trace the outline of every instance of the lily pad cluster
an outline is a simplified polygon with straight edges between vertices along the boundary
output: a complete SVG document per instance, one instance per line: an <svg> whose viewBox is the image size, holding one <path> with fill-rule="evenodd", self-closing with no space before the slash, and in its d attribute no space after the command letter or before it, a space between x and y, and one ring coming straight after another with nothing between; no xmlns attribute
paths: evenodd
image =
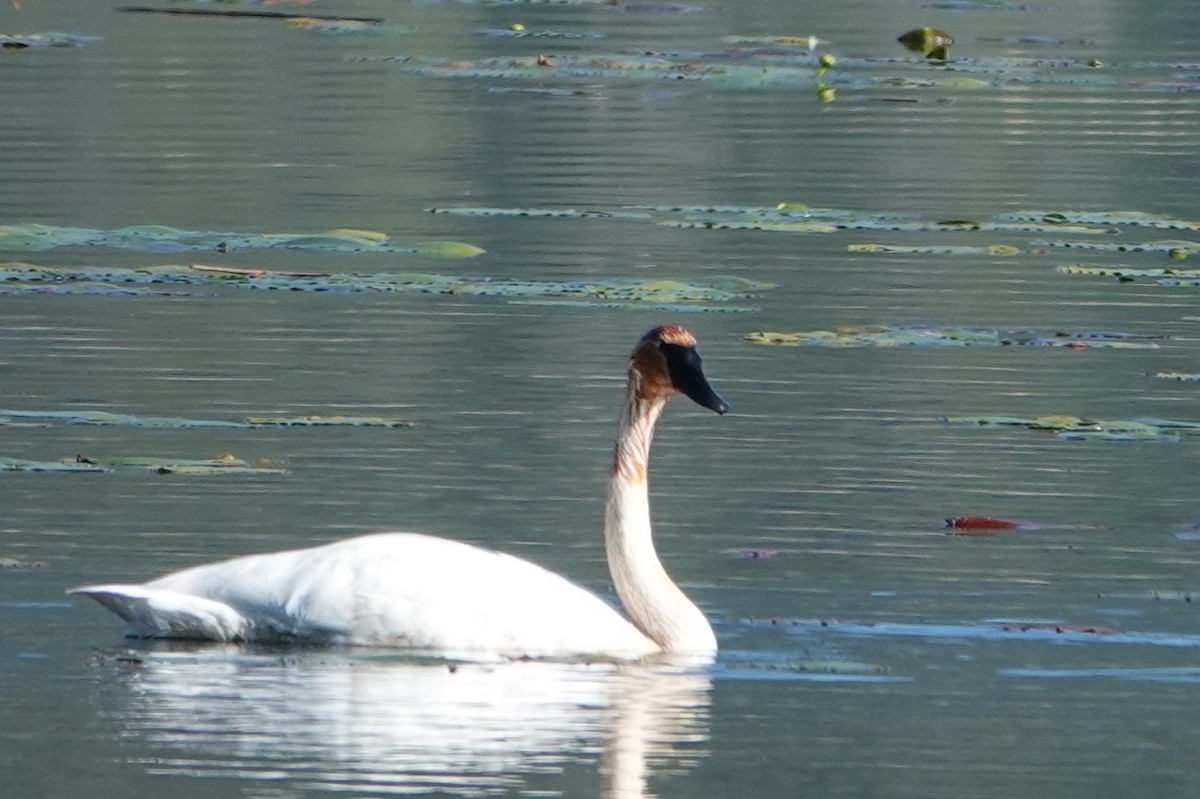
<svg viewBox="0 0 1200 799"><path fill-rule="evenodd" d="M879 325L842 326L833 330L818 330L794 332L777 332L761 331L748 334L744 339L755 344L785 346L856 347L879 347L884 348L910 346L939 347L994 347L1011 346L1034 347L1063 347L1075 349L1111 348L1155 349L1159 345L1145 336L1109 331L1051 332L1010 329L997 329L966 327L933 327L921 325L884 326Z"/></svg>
<svg viewBox="0 0 1200 799"><path fill-rule="evenodd" d="M657 309L669 308L675 311L720 311L751 310L733 303L754 297L773 286L769 284L737 277L718 276L687 282L666 279L638 280L613 278L584 281L534 281L417 273L327 273L293 272L201 265L173 265L145 268L52 268L23 263L0 263L0 294L70 293L74 294L187 293L186 287L226 287L282 291L351 293L364 292L402 292L445 295L502 297L514 302L570 303L591 306Z"/></svg>
<svg viewBox="0 0 1200 799"><path fill-rule="evenodd" d="M48 47L67 48L79 47L95 41L99 41L100 37L80 35L56 32L24 34L12 33L0 33L0 49L11 49L44 48Z"/></svg>
<svg viewBox="0 0 1200 799"><path fill-rule="evenodd" d="M282 475L287 473L286 467L264 460L252 463L230 454L223 454L214 458L200 460L144 457L122 457L97 459L80 456L53 461L37 461L0 457L0 471L35 472L106 473L122 469L142 470L164 475L171 474L190 476L225 475Z"/></svg>
<svg viewBox="0 0 1200 799"><path fill-rule="evenodd" d="M246 249L279 249L337 253L414 253L451 258L467 258L482 254L485 250L472 244L442 241L419 242L395 240L383 232L353 229L337 229L320 233L255 233L184 230L162 225L139 225L107 230L27 223L23 224L0 225L0 251L21 252L47 251L55 248L90 246L149 252L224 251Z"/></svg>
<svg viewBox="0 0 1200 799"><path fill-rule="evenodd" d="M1007 214L986 218L970 219L958 217L928 218L883 210L858 210L806 205L799 202L785 201L772 206L703 205L641 205L581 208L572 207L552 208L439 207L427 209L432 213L471 217L497 217L618 220L653 223L670 227L707 230L739 230L810 234L825 234L849 230L885 231L907 233L991 233L1018 234L1051 232L1071 235L1100 236L1113 233L1111 226L1050 220L1016 219ZM860 245L865 251L888 252L889 244ZM999 247L997 255L1014 254L1003 245L989 245Z"/></svg>
<svg viewBox="0 0 1200 799"><path fill-rule="evenodd" d="M1200 435L1200 422L1193 422L1152 418L1141 418L1130 420L1098 420L1066 415L1049 415L1030 418L999 416L964 416L946 417L944 421L951 424L985 427L1021 427L1031 430L1051 433L1061 440L1090 441L1144 441L1174 443L1180 440L1182 435Z"/></svg>
<svg viewBox="0 0 1200 799"><path fill-rule="evenodd" d="M874 55L849 56L838 52L817 53L818 36L782 33L728 36L714 42L712 48L692 51L595 52L531 53L518 57L502 56L466 58L457 53L438 56L403 54L384 58L398 64L403 72L412 75L473 80L486 83L533 81L560 85L585 82L607 86L636 82L667 81L731 90L822 85L872 95L901 93L916 103L913 91L997 91L1013 87L1042 85L1093 86L1128 92L1166 91L1182 92L1200 89L1200 79L1176 65L1150 62L1121 65L1119 70L1109 69L1097 59L996 56L951 59L949 49L953 38L938 29L926 27L912 30L898 38L903 45L926 58L899 57L883 52ZM836 74L825 75L822 56L839 65Z"/></svg>
<svg viewBox="0 0 1200 799"><path fill-rule="evenodd" d="M370 416L316 415L294 417L286 416L252 416L239 420L216 420L169 417L142 416L94 410L47 411L43 410L0 410L0 427L33 422L63 422L71 424L139 427L157 429L232 428L301 427L370 427L403 428L414 427L414 422L402 419Z"/></svg>

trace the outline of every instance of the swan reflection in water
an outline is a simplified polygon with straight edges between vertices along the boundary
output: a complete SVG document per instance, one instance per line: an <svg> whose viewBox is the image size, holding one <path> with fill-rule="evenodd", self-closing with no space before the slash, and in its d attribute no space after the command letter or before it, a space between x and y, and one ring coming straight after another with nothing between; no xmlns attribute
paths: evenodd
<svg viewBox="0 0 1200 799"><path fill-rule="evenodd" d="M706 752L711 681L704 666L665 657L638 663L580 663L537 661L450 664L357 653L251 651L239 646L189 647L161 644L130 651L112 660L127 668L131 695L118 711L124 728L144 736L153 774L262 780L363 795L432 792L464 796L520 792L531 780L545 796L549 777L573 765L599 764L600 796L624 799L646 796L649 776L685 770Z"/></svg>

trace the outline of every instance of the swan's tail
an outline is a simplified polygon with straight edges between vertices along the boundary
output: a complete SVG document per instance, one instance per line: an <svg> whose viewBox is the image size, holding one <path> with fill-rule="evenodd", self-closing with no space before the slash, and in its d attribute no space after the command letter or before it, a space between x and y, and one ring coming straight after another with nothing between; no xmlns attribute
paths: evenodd
<svg viewBox="0 0 1200 799"><path fill-rule="evenodd" d="M88 596L123 619L128 624L127 635L140 638L168 638L233 642L244 641L247 637L247 620L231 607L220 602L186 594L139 585L108 584L77 587L66 592Z"/></svg>

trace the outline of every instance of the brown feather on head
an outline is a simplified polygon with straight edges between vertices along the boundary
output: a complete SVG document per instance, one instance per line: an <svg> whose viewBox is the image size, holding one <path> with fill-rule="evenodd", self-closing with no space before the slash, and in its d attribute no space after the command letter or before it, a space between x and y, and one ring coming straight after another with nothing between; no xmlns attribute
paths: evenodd
<svg viewBox="0 0 1200 799"><path fill-rule="evenodd" d="M631 357L631 382L639 399L666 399L678 392L684 393L699 404L722 414L730 408L710 387L702 372L700 358L696 350L697 340L691 332L680 326L664 325L652 329L641 338Z"/></svg>

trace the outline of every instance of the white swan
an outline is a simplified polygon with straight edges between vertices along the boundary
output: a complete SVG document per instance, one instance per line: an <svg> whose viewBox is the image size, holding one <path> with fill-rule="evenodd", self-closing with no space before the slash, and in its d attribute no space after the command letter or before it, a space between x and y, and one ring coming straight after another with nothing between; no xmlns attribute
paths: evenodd
<svg viewBox="0 0 1200 799"><path fill-rule="evenodd" d="M246 556L176 572L144 584L85 585L69 592L89 596L125 620L131 637L226 641L298 642L412 648L454 657L563 657L595 655L631 659L659 652L713 655L718 645L708 621L665 572L653 546L647 488L648 457L655 423L670 397L679 392L722 415L730 407L712 390L702 372L694 336L681 327L663 325L645 334L632 353L624 408L621 414L605 511L606 552L611 575L629 621L596 595L531 562L451 540L405 532L373 534L306 549Z"/></svg>

